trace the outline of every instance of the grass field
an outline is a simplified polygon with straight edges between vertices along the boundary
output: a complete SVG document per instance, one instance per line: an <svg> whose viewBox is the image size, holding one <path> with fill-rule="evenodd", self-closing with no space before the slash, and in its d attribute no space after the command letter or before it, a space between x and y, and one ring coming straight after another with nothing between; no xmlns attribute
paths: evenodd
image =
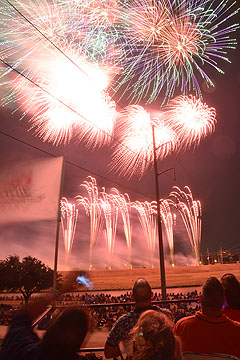
<svg viewBox="0 0 240 360"><path fill-rule="evenodd" d="M105 270L93 270L88 272L90 278L93 284L95 290L129 290L137 278L142 277L148 280L152 288L159 288L161 283L159 268L137 268L135 269L127 269ZM213 276L220 278L225 273L233 273L240 280L240 266L239 262L234 264L221 264L198 266L190 266L168 267L166 269L166 283L168 288L191 286L200 286L208 277ZM67 276L67 272L63 272L63 276ZM77 269L74 273L78 273Z"/></svg>

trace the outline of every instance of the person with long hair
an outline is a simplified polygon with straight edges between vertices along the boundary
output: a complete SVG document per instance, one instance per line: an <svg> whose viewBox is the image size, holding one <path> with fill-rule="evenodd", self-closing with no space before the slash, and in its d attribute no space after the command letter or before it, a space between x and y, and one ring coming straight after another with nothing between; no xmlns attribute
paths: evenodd
<svg viewBox="0 0 240 360"><path fill-rule="evenodd" d="M165 314L151 310L147 310L141 314L135 327L132 329L131 334L133 338L133 360L176 360L179 347L178 346L178 342L176 337L173 333L173 322Z"/></svg>

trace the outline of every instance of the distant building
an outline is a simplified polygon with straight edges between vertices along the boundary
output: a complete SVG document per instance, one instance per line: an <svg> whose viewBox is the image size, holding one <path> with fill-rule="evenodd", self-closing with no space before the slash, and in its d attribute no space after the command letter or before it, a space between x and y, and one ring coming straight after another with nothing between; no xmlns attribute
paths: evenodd
<svg viewBox="0 0 240 360"><path fill-rule="evenodd" d="M231 250L227 249L221 249L217 252L209 252L208 249L207 249L206 253L200 255L200 265L204 265L220 263L222 264L239 263L240 261L240 251L238 252L232 252Z"/></svg>

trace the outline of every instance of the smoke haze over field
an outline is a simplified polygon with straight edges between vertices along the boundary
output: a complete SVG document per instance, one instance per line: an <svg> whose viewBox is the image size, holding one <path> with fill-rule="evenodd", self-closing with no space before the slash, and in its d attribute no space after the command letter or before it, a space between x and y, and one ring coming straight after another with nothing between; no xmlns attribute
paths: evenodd
<svg viewBox="0 0 240 360"><path fill-rule="evenodd" d="M10 255L18 255L22 257L29 255L37 257L50 266L52 266L53 260L55 243L56 221L40 221L27 223L2 226L0 237L1 245L7 240L7 246L1 248L1 257L4 258ZM72 250L66 261L62 229L60 229L60 238L58 268L61 270L72 269L89 269L89 218L85 213L83 207L81 207L79 213L75 237L73 243ZM132 210L130 215L131 219L132 237L131 262L134 267L159 267L158 240L156 237L156 242L153 265L151 262L150 252L148 248L146 239L140 224L136 210ZM175 239L175 252L174 259L175 265L194 265L196 263L186 231L180 216L178 214L176 224L174 227ZM122 218L119 215L114 254L111 260L112 268L124 268L129 266L128 257L128 250L123 230ZM93 256L92 260L93 268L99 269L107 268L109 264L108 252L106 244L106 240L102 228L98 234L97 242L93 250ZM165 231L163 229L163 233L165 256L165 262L167 266L171 266L169 254L169 246L167 242ZM73 201L76 199L68 199Z"/></svg>

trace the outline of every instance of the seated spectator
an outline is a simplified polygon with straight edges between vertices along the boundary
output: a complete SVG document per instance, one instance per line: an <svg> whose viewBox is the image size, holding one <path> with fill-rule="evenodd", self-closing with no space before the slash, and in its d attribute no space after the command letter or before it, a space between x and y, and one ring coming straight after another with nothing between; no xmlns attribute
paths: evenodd
<svg viewBox="0 0 240 360"><path fill-rule="evenodd" d="M106 358L111 358L116 357L120 355L119 347L119 343L123 342L125 348L125 352L130 356L132 355L132 348L129 334L130 332L136 324L139 317L141 313L147 310L153 310L161 312L167 314L171 319L173 318L171 312L167 309L163 309L153 305L151 301L152 295L152 291L150 286L148 282L144 279L138 279L135 283L133 287L133 298L135 302L135 309L129 313L124 315L120 317L114 325L109 334L106 341L104 353Z"/></svg>
<svg viewBox="0 0 240 360"><path fill-rule="evenodd" d="M42 313L50 302L54 300L54 295L43 298L28 305L16 314L11 323L7 333L3 341L0 356L0 360L84 360L86 358L77 354L89 330L90 318L88 312L82 308L70 308L65 310L58 316L53 324L48 328L42 341L38 337L32 328L32 321Z"/></svg>
<svg viewBox="0 0 240 360"><path fill-rule="evenodd" d="M141 314L135 327L131 332L133 339L133 360L175 360L178 346L178 343L173 333L173 322L165 315L159 312L152 310L148 310Z"/></svg>
<svg viewBox="0 0 240 360"><path fill-rule="evenodd" d="M179 320L174 327L174 333L179 337L181 342L180 346L181 352L188 351L204 353L217 353L228 354L240 357L240 348L239 344L240 334L240 324L230 319L223 314L222 313L222 307L224 303L224 291L222 286L218 279L214 277L210 277L203 286L202 294L199 298L201 306L201 311L196 312L196 314Z"/></svg>
<svg viewBox="0 0 240 360"><path fill-rule="evenodd" d="M240 322L240 284L236 277L232 274L227 273L222 276L221 280L224 291L226 302L223 307L222 312L231 319Z"/></svg>

